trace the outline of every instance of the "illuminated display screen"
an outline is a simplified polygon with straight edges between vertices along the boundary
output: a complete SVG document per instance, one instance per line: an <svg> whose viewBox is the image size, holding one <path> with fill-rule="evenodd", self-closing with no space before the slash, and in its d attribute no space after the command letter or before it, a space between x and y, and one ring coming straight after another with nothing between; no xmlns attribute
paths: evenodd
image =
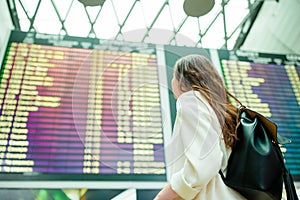
<svg viewBox="0 0 300 200"><path fill-rule="evenodd" d="M176 113L176 103L171 90L171 80L173 76L173 67L177 59L187 54L198 53L210 57L214 64L223 75L227 88L245 104L269 118L277 124L279 133L291 139L293 143L283 146L286 163L296 181L300 180L300 60L300 56L277 55L238 51L213 50L188 47L164 46L159 49L156 45L71 37L67 36L55 36L31 33L12 32L1 69L0 78L0 172L1 180L134 180L142 181L151 180L166 181L166 171L164 149L165 127L164 120L170 118L170 126L174 121ZM160 85L162 68L164 68L167 87L163 90ZM165 102L170 106L169 111L165 106Z"/></svg>
<svg viewBox="0 0 300 200"><path fill-rule="evenodd" d="M99 180L104 175L112 175L116 179L122 175L149 175L147 179L165 180L165 167L163 145L163 135L157 57L154 48L148 46L145 51L120 50L116 44L114 49L97 49L68 47L53 45L21 42L27 38L15 39L18 33L13 33L8 46L1 70L0 79L1 83L0 90L0 169L1 175L24 173L28 175L45 174L60 174L60 178L64 178L63 174L80 174L84 175L93 174L92 178ZM77 179L78 176L68 176L67 179Z"/></svg>
<svg viewBox="0 0 300 200"><path fill-rule="evenodd" d="M252 108L270 119L278 125L278 133L287 137L292 140L292 143L283 146L285 160L288 168L298 181L300 177L300 150L299 152L300 141L300 67L298 66L300 57L289 58L292 60L286 60L287 56L273 55L247 55L242 58L237 56L232 54L225 59L221 59L221 64L224 75L225 81L229 90L243 103L250 108Z"/></svg>

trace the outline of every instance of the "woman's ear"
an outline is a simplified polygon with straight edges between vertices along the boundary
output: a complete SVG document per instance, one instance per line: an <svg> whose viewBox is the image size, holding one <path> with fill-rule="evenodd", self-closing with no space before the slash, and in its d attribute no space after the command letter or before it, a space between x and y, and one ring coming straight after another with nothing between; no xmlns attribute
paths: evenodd
<svg viewBox="0 0 300 200"><path fill-rule="evenodd" d="M175 75L172 80L172 89L174 97L176 100L178 98L181 92L180 93L180 88L178 80L175 78Z"/></svg>

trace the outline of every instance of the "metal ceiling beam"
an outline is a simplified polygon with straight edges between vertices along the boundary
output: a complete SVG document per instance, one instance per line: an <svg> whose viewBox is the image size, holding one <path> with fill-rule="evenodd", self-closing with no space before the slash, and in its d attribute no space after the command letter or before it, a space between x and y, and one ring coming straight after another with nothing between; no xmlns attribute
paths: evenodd
<svg viewBox="0 0 300 200"><path fill-rule="evenodd" d="M205 30L203 31L205 32L201 33L200 37L197 43L197 45L200 41L201 39L202 41L202 37L204 37L210 29L215 22L219 16L220 15L222 14L222 8L216 15ZM224 3L224 7L227 5L230 0L229 0L225 2ZM226 27L226 23L225 21L225 25Z"/></svg>
<svg viewBox="0 0 300 200"><path fill-rule="evenodd" d="M199 39L197 43L196 42L195 47L197 47L199 43L200 44L202 48L202 35L201 31L202 33L201 29L200 18L198 18L197 23L198 21L197 25L198 23L198 33Z"/></svg>
<svg viewBox="0 0 300 200"><path fill-rule="evenodd" d="M188 18L187 14L184 19L182 21L177 28L177 29L174 30L174 35L170 38L169 43L169 44L173 41L175 41L176 44L176 36L181 29Z"/></svg>
<svg viewBox="0 0 300 200"><path fill-rule="evenodd" d="M129 11L124 20L122 24L119 25L119 30L114 39L118 39L116 38L120 35L122 35L122 30L124 26L132 12L132 11L134 8L136 4L139 0L135 0Z"/></svg>
<svg viewBox="0 0 300 200"><path fill-rule="evenodd" d="M222 10L221 10L223 18L223 22L224 38L224 42L225 40L224 47L226 49L228 49L228 45L227 44L228 40L227 35L227 26L226 19L225 8L226 4L230 1L228 0L226 3L225 0L222 0L221 4Z"/></svg>
<svg viewBox="0 0 300 200"><path fill-rule="evenodd" d="M153 20L150 26L146 28L148 29L147 30L141 42L144 42L147 36L149 36L149 33L150 31L153 27L159 16L162 12L165 7L165 6L169 4L168 0L166 0L163 4L159 11Z"/></svg>
<svg viewBox="0 0 300 200"><path fill-rule="evenodd" d="M32 18L30 20L30 25L29 30L35 29L33 27L36 16L40 6L41 2L41 0L39 0L39 1L34 14Z"/></svg>
<svg viewBox="0 0 300 200"><path fill-rule="evenodd" d="M61 26L61 30L65 31L66 34L68 34L64 24L65 20L63 20L59 13L59 12L55 3L53 0L51 0L52 5L57 15L57 17L58 17L62 27Z"/></svg>
<svg viewBox="0 0 300 200"><path fill-rule="evenodd" d="M65 16L63 20L63 22L64 24L70 12L72 6L74 2L74 0L72 0L72 1ZM67 33L66 31L66 35L69 35Z"/></svg>
<svg viewBox="0 0 300 200"><path fill-rule="evenodd" d="M95 35L92 37L96 37L97 35L95 31L94 30L94 26L96 22L103 7L104 6L101 6L97 14L95 19L92 21L88 12L86 8L86 6L84 6L85 11L88 18L89 22L91 26L88 36L89 37L93 34Z"/></svg>
<svg viewBox="0 0 300 200"><path fill-rule="evenodd" d="M18 13L16 9L15 1L13 0L7 0L6 2L9 9L10 16L14 26L16 30L20 30L21 29L20 26L18 15Z"/></svg>
<svg viewBox="0 0 300 200"><path fill-rule="evenodd" d="M233 48L234 49L240 49L240 48L244 43L251 29L264 2L265 1L256 0L249 8L249 12L248 14L241 23L236 29L241 28L241 30ZM247 23L250 23L248 26Z"/></svg>

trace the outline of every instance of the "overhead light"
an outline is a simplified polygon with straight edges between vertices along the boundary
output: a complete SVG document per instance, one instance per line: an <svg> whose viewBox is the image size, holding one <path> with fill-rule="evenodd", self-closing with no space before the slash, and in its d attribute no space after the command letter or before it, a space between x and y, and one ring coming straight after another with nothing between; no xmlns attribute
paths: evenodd
<svg viewBox="0 0 300 200"><path fill-rule="evenodd" d="M77 0L80 2L85 6L102 6L104 4L105 0Z"/></svg>
<svg viewBox="0 0 300 200"><path fill-rule="evenodd" d="M198 17L202 16L206 14L214 7L215 1L216 0L185 0L183 6L183 8L185 12L188 16L197 17Z"/></svg>

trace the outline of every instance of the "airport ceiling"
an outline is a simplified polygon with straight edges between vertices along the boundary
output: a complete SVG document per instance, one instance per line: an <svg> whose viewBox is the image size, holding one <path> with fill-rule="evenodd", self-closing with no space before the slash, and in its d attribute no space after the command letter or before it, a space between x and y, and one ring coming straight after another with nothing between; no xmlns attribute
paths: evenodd
<svg viewBox="0 0 300 200"><path fill-rule="evenodd" d="M203 16L197 17L187 16L183 8L184 0L100 0L102 3L96 6L85 6L80 0L7 0L8 4L15 28L22 31L35 31L40 33L57 34L105 39L110 39L161 44L182 45L217 49L221 48L228 49L239 49L246 37L264 1L258 0L215 0L215 4L211 11Z"/></svg>

